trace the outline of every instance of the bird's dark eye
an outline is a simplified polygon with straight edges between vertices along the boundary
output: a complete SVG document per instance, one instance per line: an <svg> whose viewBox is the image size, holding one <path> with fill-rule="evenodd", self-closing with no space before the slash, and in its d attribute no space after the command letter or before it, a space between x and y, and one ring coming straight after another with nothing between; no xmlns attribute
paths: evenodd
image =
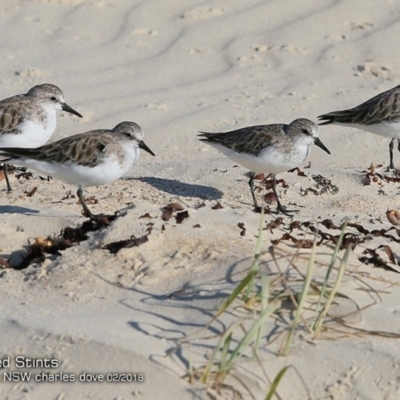
<svg viewBox="0 0 400 400"><path fill-rule="evenodd" d="M55 102L56 100L57 102L57 98L54 96L53 95L50 99Z"/></svg>
<svg viewBox="0 0 400 400"><path fill-rule="evenodd" d="M303 129L302 132L305 134L309 135L310 134L308 130L307 129Z"/></svg>

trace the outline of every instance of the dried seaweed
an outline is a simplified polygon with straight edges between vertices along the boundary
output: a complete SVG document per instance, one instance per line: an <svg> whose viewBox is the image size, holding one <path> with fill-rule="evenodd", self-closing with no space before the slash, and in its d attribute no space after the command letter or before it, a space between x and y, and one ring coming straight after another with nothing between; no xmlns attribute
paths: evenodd
<svg viewBox="0 0 400 400"><path fill-rule="evenodd" d="M302 171L301 171L299 167L295 167L297 168L294 168L288 171L286 171L290 173L297 172L297 176L306 177L308 176ZM307 168L306 166L305 168Z"/></svg>
<svg viewBox="0 0 400 400"><path fill-rule="evenodd" d="M210 207L214 210L222 209L224 208L221 204L220 202L217 202L214 206Z"/></svg>
<svg viewBox="0 0 400 400"><path fill-rule="evenodd" d="M162 212L162 213L161 217L163 221L170 221L168 220L172 217L173 211L171 208L165 207Z"/></svg>
<svg viewBox="0 0 400 400"><path fill-rule="evenodd" d="M169 220L172 216L174 211L181 211L184 209L183 206L178 203L169 203L168 205L163 208L161 218L165 221L169 221Z"/></svg>
<svg viewBox="0 0 400 400"><path fill-rule="evenodd" d="M335 245L339 241L340 233L336 235L324 231L321 227L331 230L336 230L341 231L343 228L343 224L337 225L330 219L326 219L317 224L310 222L292 221L289 225L285 226L282 219L278 218L268 224L264 229L269 229L272 234L274 229L279 228L284 229L288 231L278 238L270 241L275 246L283 242L290 241L298 248L307 249L312 248L314 241L303 238L306 231L316 236L316 245L321 246L322 244ZM360 224L348 222L347 227L356 231L344 233L340 249L350 248L355 249L359 244L371 241L376 237L383 237L393 242L400 243L400 229L393 226L387 229L379 229L369 230ZM386 269L400 274L400 271L389 265L390 263L400 267L400 262L389 245L385 244L373 249L368 248L362 253L365 255L358 259L365 264ZM388 261L386 261L378 254L378 250L384 253ZM294 235L295 231L300 231L301 238ZM391 232L395 231L396 235Z"/></svg>
<svg viewBox="0 0 400 400"><path fill-rule="evenodd" d="M44 239L40 237L36 238L34 243L29 245L26 255L19 264L10 267L17 270L21 270L27 268L30 264L35 263L43 262L45 259L45 254L51 254L59 256L61 255L60 251L64 250L72 246L72 242L63 238L50 238Z"/></svg>
<svg viewBox="0 0 400 400"><path fill-rule="evenodd" d="M144 214L138 217L138 219L143 219L145 218L150 219L154 218L148 213L147 213L145 214Z"/></svg>
<svg viewBox="0 0 400 400"><path fill-rule="evenodd" d="M271 234L272 232L272 230L277 228L281 225L283 224L283 219L282 217L278 217L267 225L264 229L265 230L270 230Z"/></svg>
<svg viewBox="0 0 400 400"><path fill-rule="evenodd" d="M76 198L76 195L70 191L68 191L65 196L61 198L61 201L70 199L71 197L72 199Z"/></svg>
<svg viewBox="0 0 400 400"><path fill-rule="evenodd" d="M268 203L276 202L277 200L276 196L274 192L270 192L266 193L263 197L265 202Z"/></svg>
<svg viewBox="0 0 400 400"><path fill-rule="evenodd" d="M400 212L395 210L387 210L386 214L387 218L392 225L399 226L400 224Z"/></svg>
<svg viewBox="0 0 400 400"><path fill-rule="evenodd" d="M236 225L241 229L240 236L245 236L246 232L246 230L245 226L243 222L240 222Z"/></svg>
<svg viewBox="0 0 400 400"><path fill-rule="evenodd" d="M311 176L313 177L312 178L317 184L317 189L319 189L319 193L322 194L327 193L335 195L339 192L339 188L336 185L332 184L331 180L319 174L315 174Z"/></svg>
<svg viewBox="0 0 400 400"><path fill-rule="evenodd" d="M87 231L82 226L79 228L65 227L62 231L61 235L64 239L69 240L73 243L79 243L88 239Z"/></svg>
<svg viewBox="0 0 400 400"><path fill-rule="evenodd" d="M377 250L384 249L386 254L391 262L395 265L400 265L395 259L391 248L387 245L382 245L375 249L366 249L362 254L366 255L359 258L362 263L369 265L373 265L374 267L381 268L385 270L397 273L400 273L400 270L395 269L382 259L382 257L378 254ZM367 256L370 255L370 257Z"/></svg>
<svg viewBox="0 0 400 400"><path fill-rule="evenodd" d="M33 190L23 192L25 193L27 197L31 197L35 194L38 189L38 187L36 186L31 189Z"/></svg>
<svg viewBox="0 0 400 400"><path fill-rule="evenodd" d="M282 241L288 241L288 240L292 241L295 245L295 246L299 248L308 249L313 247L313 242L312 240L304 239L299 239L294 237L288 233L286 233L280 238L275 240L271 240L272 245L278 245Z"/></svg>
<svg viewBox="0 0 400 400"><path fill-rule="evenodd" d="M263 181L265 178L265 174L263 173L258 173L260 174L256 174L253 178L255 180Z"/></svg>
<svg viewBox="0 0 400 400"><path fill-rule="evenodd" d="M103 249L106 249L110 251L110 253L115 254L124 248L128 248L137 247L149 241L148 240L149 233L139 238L136 238L133 234L130 239L113 242L106 245L102 246Z"/></svg>
<svg viewBox="0 0 400 400"><path fill-rule="evenodd" d="M290 234L294 229L299 229L301 226L301 222L299 221L292 221L289 226L289 230Z"/></svg>
<svg viewBox="0 0 400 400"><path fill-rule="evenodd" d="M395 259L393 253L392 249L387 245L382 245L377 248L380 249L380 248L384 249L388 257L393 264L398 265L398 264Z"/></svg>
<svg viewBox="0 0 400 400"><path fill-rule="evenodd" d="M178 212L176 216L175 217L177 223L180 224L182 223L184 219L189 218L189 214L187 210L185 211Z"/></svg>
<svg viewBox="0 0 400 400"><path fill-rule="evenodd" d="M370 183L372 182L381 184L384 182L392 182L399 183L400 181L400 170L396 169L393 173L394 173L394 177L386 174L382 174L377 172L376 169L382 167L382 165L381 164L376 166L372 163L368 169L363 171L364 175L363 182L364 186L372 184Z"/></svg>
<svg viewBox="0 0 400 400"><path fill-rule="evenodd" d="M0 266L2 266L4 268L12 268L7 260L6 260L2 258L0 258Z"/></svg>
<svg viewBox="0 0 400 400"><path fill-rule="evenodd" d="M391 227L387 229L378 229L380 230L375 229L370 231L364 227L360 224L348 222L348 227L356 229L360 233L364 235L370 235L373 237L384 237L396 242L400 244L400 230L394 227ZM333 223L331 219L326 219L320 223L329 229L334 229L341 230L343 226L338 226ZM397 234L398 238L388 233L389 232L395 230Z"/></svg>
<svg viewBox="0 0 400 400"><path fill-rule="evenodd" d="M88 239L87 232L94 231L107 226L118 216L116 214L111 216L102 216L94 220L87 220L79 227L75 228L67 227L63 229L59 237L55 238L47 237L49 238L44 239L40 237L36 238L34 243L29 245L28 249L25 256L20 263L10 267L14 269L19 270L27 268L30 264L44 261L46 253L61 256L61 251L70 247L74 244Z"/></svg>
<svg viewBox="0 0 400 400"><path fill-rule="evenodd" d="M293 231L298 230L304 232L306 228L310 233L317 235L317 240L316 245L329 244L336 245L339 238L340 234L336 235L324 231L308 221L306 222L294 221L286 228L290 233L286 233L281 237L272 241L272 245L277 245L282 241L292 241L297 247L304 248L309 248L309 243L305 242L303 238L297 238L292 235ZM353 228L358 232L356 233L348 232L344 234L341 249L344 249L350 246L353 249L360 244L371 240L375 237L383 237L400 244L400 230L393 227L387 229L373 230L368 230L359 224L353 223L348 223L348 228ZM319 223L327 229L342 230L342 225L339 226L333 223L329 218ZM281 221L275 220L268 225L265 229L269 229L271 231L282 225ZM398 237L397 239L394 235L387 233L394 230L396 231Z"/></svg>
<svg viewBox="0 0 400 400"><path fill-rule="evenodd" d="M268 208L258 206L253 208L253 212L257 213L261 213L262 211L263 210L264 210L264 214L267 215L267 214L271 214L271 210Z"/></svg>
<svg viewBox="0 0 400 400"><path fill-rule="evenodd" d="M331 219L326 219L320 222L320 224L321 224L327 228L330 229L336 229L341 230L341 226L339 226L335 225Z"/></svg>
<svg viewBox="0 0 400 400"><path fill-rule="evenodd" d="M321 195L326 193L334 195L338 193L339 189L336 185L332 184L331 180L319 174L315 174L311 176L313 177L312 178L316 183L316 188L312 188L310 187L306 189L301 189L301 193L300 191L301 196L307 196L310 192L316 196Z"/></svg>
<svg viewBox="0 0 400 400"><path fill-rule="evenodd" d="M264 184L266 189L269 190L273 188L274 179L269 177L267 177L264 179L263 184ZM277 179L276 182L276 186L281 185L282 185L283 188L288 188L289 186L284 179Z"/></svg>
<svg viewBox="0 0 400 400"><path fill-rule="evenodd" d="M23 178L27 180L31 179L33 176L32 172L28 171L26 172L22 172L18 174L14 174L17 179ZM8 172L10 172L9 170Z"/></svg>
<svg viewBox="0 0 400 400"><path fill-rule="evenodd" d="M23 258L19 264L10 267L16 270L21 270L26 268L32 263L36 263L43 262L45 259L45 252L44 248L40 246L30 245L27 252L25 257Z"/></svg>
<svg viewBox="0 0 400 400"><path fill-rule="evenodd" d="M8 174L15 174L17 172L25 172L27 171L27 167L21 167L13 165L7 164L8 166L7 171L8 169ZM4 164L2 164L1 167L3 169Z"/></svg>

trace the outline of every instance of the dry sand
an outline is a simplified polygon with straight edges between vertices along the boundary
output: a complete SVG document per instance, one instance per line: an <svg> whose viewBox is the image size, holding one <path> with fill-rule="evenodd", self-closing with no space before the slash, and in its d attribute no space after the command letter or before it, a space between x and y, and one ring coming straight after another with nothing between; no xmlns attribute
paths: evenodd
<svg viewBox="0 0 400 400"><path fill-rule="evenodd" d="M191 359L199 367L211 352L210 341L200 340L179 348L179 341L192 335L208 322L252 262L260 215L253 212L245 172L216 150L197 141L197 131L223 131L251 125L291 121L300 116L314 120L320 114L355 105L400 83L395 46L400 35L400 4L396 1L290 1L232 0L218 1L16 0L0 4L0 17L4 38L1 48L0 98L27 91L31 86L48 81L62 87L67 103L85 115L83 119L61 114L54 139L97 128L110 128L123 120L134 121L144 127L146 144L157 154L154 159L145 152L128 177L106 186L86 189L85 196L95 196L99 203L90 206L94 212L112 213L121 209L123 214L108 227L91 234L88 240L62 252L62 256L47 255L45 260L22 270L1 270L1 336L0 357L9 356L13 364L16 356L56 359L59 365L56 369L30 369L32 373L44 372L73 374L78 381L80 373L142 373L144 383L70 383L4 382L4 373L16 368L1 369L0 399L208 399L207 387L184 380ZM364 186L365 171L371 163L388 165L388 139L350 128L322 127L320 137L333 156L313 147L305 178L294 173L280 174L289 187L278 186L284 203L301 211L294 219L303 222L330 219L339 226L345 217L367 229L390 229L385 210L399 208L399 183L379 181ZM400 399L400 352L397 339L369 335L329 334L311 342L306 331L298 332L288 358L276 356L279 340L269 345L274 326L267 326L260 358L270 380L285 364L296 367L313 399ZM77 226L84 221L76 198L66 196L76 190L55 180L48 182L35 175L30 180L11 178L14 191L7 195L4 180L0 198L0 256L16 263L29 240L58 234L65 226ZM394 241L378 236L356 247L341 291L361 306L377 302L350 321L355 328L400 333L399 274L360 263L363 250L385 244L393 249L395 264L383 253L387 264L399 270L400 254L399 235L393 230ZM236 373L260 400L269 387L257 362L245 361ZM306 390L294 370L289 370L278 389L281 399L306 399ZM145 234L150 222L154 224L148 243L112 254L101 248L104 244ZM270 252L271 238L279 238L292 219L284 217L284 227L264 231L262 269L273 270ZM170 202L179 202L190 214L181 224L161 221L161 208ZM311 176L319 173L339 188L338 194L301 195L306 188L318 189ZM214 335L236 320L230 313L198 337ZM276 251L295 252L291 242L280 242ZM323 245L318 251L324 261L332 247ZM238 222L243 222L247 233L241 237ZM379 291L381 297L371 294L367 284ZM37 192L30 198L25 194L37 186ZM396 150L395 165L400 166L400 156ZM216 398L234 398L228 392ZM266 224L277 216L266 215ZM212 210L218 201L224 208ZM147 213L153 218L138 218Z"/></svg>

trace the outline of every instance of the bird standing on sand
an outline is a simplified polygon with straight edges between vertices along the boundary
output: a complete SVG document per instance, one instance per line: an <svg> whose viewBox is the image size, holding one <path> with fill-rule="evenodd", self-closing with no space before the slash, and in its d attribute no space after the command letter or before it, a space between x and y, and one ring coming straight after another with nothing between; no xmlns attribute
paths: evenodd
<svg viewBox="0 0 400 400"><path fill-rule="evenodd" d="M392 138L389 144L390 161L389 162L389 169L394 169L393 154L394 141L398 139L398 149L400 152L400 85L379 94L363 103L353 108L344 110L336 111L321 115L317 118L322 122L318 125L326 125L331 124L352 127L390 138Z"/></svg>
<svg viewBox="0 0 400 400"><path fill-rule="evenodd" d="M200 132L200 140L214 147L234 161L251 171L249 184L255 208L259 209L254 190L254 178L257 173L273 173L273 190L278 204L277 211L289 215L285 207L281 205L276 190L276 174L297 167L305 161L309 154L311 145L314 144L330 154L329 150L324 146L318 136L318 128L316 124L308 119L301 118L295 120L288 125L284 124L277 124L253 126L223 133L212 133Z"/></svg>
<svg viewBox="0 0 400 400"><path fill-rule="evenodd" d="M30 168L41 173L49 175L64 182L78 187L77 194L82 204L85 216L95 220L100 216L92 214L84 200L82 191L85 187L103 185L118 179L129 171L139 157L140 148L155 156L143 141L143 132L138 124L131 122L122 122L110 130L103 129L95 130L71 136L35 149L11 148L0 148L0 157L8 157L5 161Z"/></svg>
<svg viewBox="0 0 400 400"><path fill-rule="evenodd" d="M56 112L62 110L73 114L79 117L83 116L65 103L63 93L57 86L50 84L42 84L33 87L25 94L17 95L0 101L0 147L4 148L9 147L32 148L38 147L46 143L54 133L57 121ZM7 173L7 163L3 167L8 191L12 190Z"/></svg>

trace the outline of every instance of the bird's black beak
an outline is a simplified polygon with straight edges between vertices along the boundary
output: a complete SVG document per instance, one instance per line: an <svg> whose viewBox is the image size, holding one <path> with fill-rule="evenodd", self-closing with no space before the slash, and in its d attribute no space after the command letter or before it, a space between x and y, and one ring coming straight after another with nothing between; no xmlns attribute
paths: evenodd
<svg viewBox="0 0 400 400"><path fill-rule="evenodd" d="M329 150L327 148L322 142L319 138L316 138L314 141L315 145L316 145L326 152L330 155L331 154Z"/></svg>
<svg viewBox="0 0 400 400"><path fill-rule="evenodd" d="M65 103L63 103L62 106L62 110L68 112L77 116L81 118L82 118L82 115L78 112Z"/></svg>
<svg viewBox="0 0 400 400"><path fill-rule="evenodd" d="M146 151L152 155L155 156L155 155L152 151L144 142L145 141L139 141L139 148L140 148Z"/></svg>

